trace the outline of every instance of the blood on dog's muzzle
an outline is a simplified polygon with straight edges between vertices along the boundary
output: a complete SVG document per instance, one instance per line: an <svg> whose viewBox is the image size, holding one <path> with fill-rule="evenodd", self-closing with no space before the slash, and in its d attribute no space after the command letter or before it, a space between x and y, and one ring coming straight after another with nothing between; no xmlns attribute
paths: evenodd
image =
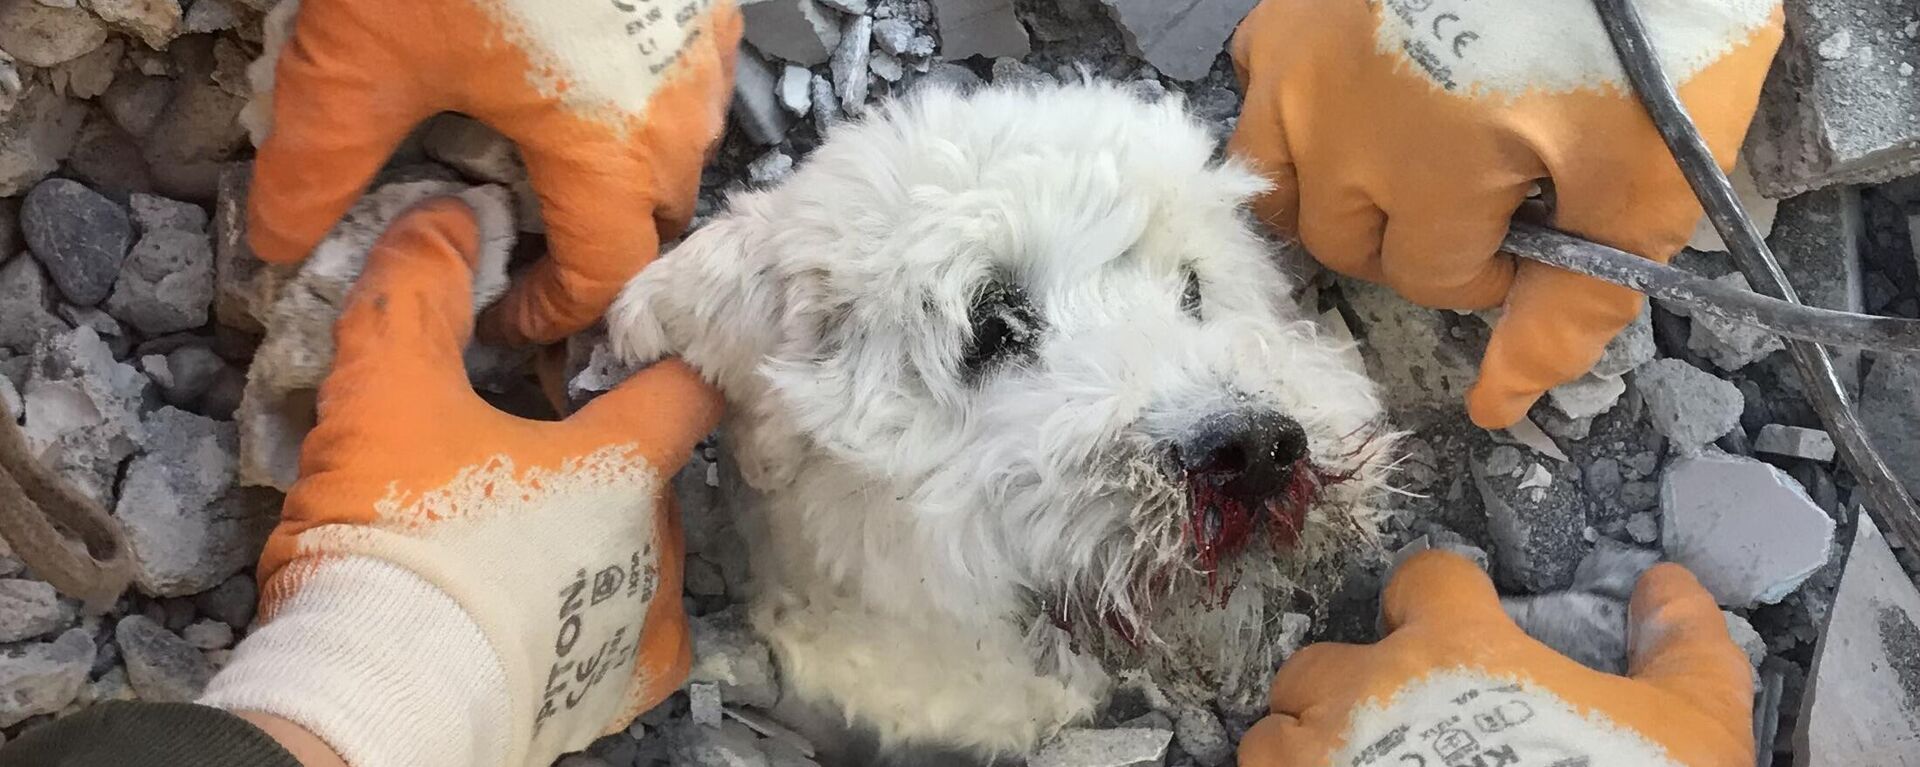
<svg viewBox="0 0 1920 767"><path fill-rule="evenodd" d="M1173 458L1187 485L1191 510L1190 529L1203 569L1213 569L1220 557L1237 551L1259 524L1266 523L1278 540L1290 544L1305 523L1301 481L1311 482L1310 448L1305 430L1295 420L1273 410L1235 410L1212 415L1199 422L1173 448Z"/></svg>

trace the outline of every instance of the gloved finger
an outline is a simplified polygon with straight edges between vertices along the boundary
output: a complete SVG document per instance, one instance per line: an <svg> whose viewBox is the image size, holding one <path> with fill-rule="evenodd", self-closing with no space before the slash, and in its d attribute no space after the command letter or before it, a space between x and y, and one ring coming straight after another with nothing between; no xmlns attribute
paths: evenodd
<svg viewBox="0 0 1920 767"><path fill-rule="evenodd" d="M1281 667L1274 678L1269 697L1270 712L1298 719L1311 720L1325 707L1338 705L1343 701L1335 692L1352 688L1361 682L1369 671L1375 670L1380 654L1371 646L1324 642L1305 647L1294 653Z"/></svg>
<svg viewBox="0 0 1920 767"><path fill-rule="evenodd" d="M1500 603L1498 594L1488 575L1469 559L1453 552L1435 549L1415 554L1397 567L1382 594L1382 623L1389 634L1413 623L1431 621L1454 625L1472 625L1493 622L1512 626Z"/></svg>
<svg viewBox="0 0 1920 767"><path fill-rule="evenodd" d="M393 29L390 8L414 5L310 0L298 9L291 39L285 43L276 66L271 130L258 152L249 199L249 242L258 256L269 263L286 264L302 261L355 201L413 127L437 109L429 103L429 92L412 74L416 68L399 57L404 47L379 31Z"/></svg>
<svg viewBox="0 0 1920 767"><path fill-rule="evenodd" d="M1448 201L1444 209L1389 210L1384 234L1380 261L1385 283L1411 302L1432 308L1473 311L1497 306L1504 300L1514 279L1515 258L1499 251L1512 216L1526 198L1526 189L1520 185L1507 188L1481 191Z"/></svg>
<svg viewBox="0 0 1920 767"><path fill-rule="evenodd" d="M1297 236L1299 195L1297 179L1286 137L1284 118L1277 100L1280 94L1277 88L1249 86L1249 63L1259 53L1251 49L1250 35L1244 29L1233 40L1234 58L1247 98L1227 147L1229 153L1245 162L1255 173L1267 179L1272 185L1271 189L1254 200L1253 208L1257 217L1276 231L1287 236Z"/></svg>
<svg viewBox="0 0 1920 767"><path fill-rule="evenodd" d="M1639 580L1629 606L1629 677L1689 701L1716 721L1732 728L1749 727L1753 691L1750 665L1743 651L1731 640L1723 616L1714 599L1683 566L1665 562L1647 571Z"/></svg>
<svg viewBox="0 0 1920 767"><path fill-rule="evenodd" d="M1316 755L1324 753L1326 749L1319 741L1325 737L1321 733L1304 728L1298 719L1284 714L1272 714L1257 721L1241 740L1237 750L1237 764L1241 767L1289 767L1311 764Z"/></svg>
<svg viewBox="0 0 1920 767"><path fill-rule="evenodd" d="M568 432L588 445L635 443L644 459L666 477L685 464L694 446L716 427L724 406L720 394L686 363L676 358L654 364L583 407L565 423Z"/></svg>
<svg viewBox="0 0 1920 767"><path fill-rule="evenodd" d="M1326 169L1296 167L1299 180L1298 230L1300 242L1317 261L1328 268L1350 277L1383 284L1387 279L1381 263L1381 251L1386 223L1385 213L1359 188Z"/></svg>
<svg viewBox="0 0 1920 767"><path fill-rule="evenodd" d="M444 416L446 408L479 402L468 380L461 354L472 332L471 270L479 252L479 233L472 208L457 200L445 198L427 202L399 216L370 251L366 268L349 295L335 331L337 347L333 369L321 388L320 412L322 420L360 413L384 414L367 421L377 425L394 414L425 413Z"/></svg>
<svg viewBox="0 0 1920 767"><path fill-rule="evenodd" d="M1629 289L1533 262L1520 263L1503 315L1495 325L1481 365L1480 374L1467 396L1468 412L1474 423L1486 429L1506 428L1519 421L1546 390L1584 375L1600 357L1607 343L1639 314L1645 297Z"/></svg>

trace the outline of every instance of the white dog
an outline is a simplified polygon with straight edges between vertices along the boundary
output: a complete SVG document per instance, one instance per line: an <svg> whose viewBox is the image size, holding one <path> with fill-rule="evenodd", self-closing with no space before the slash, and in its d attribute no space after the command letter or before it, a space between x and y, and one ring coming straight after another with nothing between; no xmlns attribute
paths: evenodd
<svg viewBox="0 0 1920 767"><path fill-rule="evenodd" d="M1264 184L1237 164L1212 161L1214 140L1171 99L1148 104L1113 86L1083 85L1043 90L922 93L839 129L785 185L735 198L727 211L633 281L608 317L616 345L634 361L680 353L729 396L728 446L760 500L741 522L754 567L753 621L777 652L788 692L835 707L891 745L952 745L990 754L1023 752L1048 733L1091 716L1120 673L1144 673L1174 697L1245 705L1263 702L1286 609L1301 609L1349 554L1373 545L1372 499L1384 471L1380 405L1364 373L1299 312L1270 249L1253 234L1242 204Z"/></svg>

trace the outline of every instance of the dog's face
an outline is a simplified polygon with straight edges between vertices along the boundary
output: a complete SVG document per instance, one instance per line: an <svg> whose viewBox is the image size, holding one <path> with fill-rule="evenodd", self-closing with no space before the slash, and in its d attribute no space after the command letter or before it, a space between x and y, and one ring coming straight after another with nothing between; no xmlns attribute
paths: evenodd
<svg viewBox="0 0 1920 767"><path fill-rule="evenodd" d="M1184 580L1205 582L1236 556L1273 557L1361 526L1381 411L1363 371L1297 309L1271 248L1254 235L1242 206L1265 185L1237 165L1212 161L1213 141L1174 101L1148 105L1110 86L1077 86L1039 92L927 93L834 134L782 187L735 198L729 210L631 283L609 319L617 343L636 360L680 352L729 394L735 450L750 483L772 493L809 484L822 504L887 505L893 518L821 508L817 549L826 568L884 599L910 588L868 572L871 560L909 555L876 546L876 525L913 544L921 589L960 613L1019 594L1057 619L1090 616L1131 636L1144 626L1152 602Z"/></svg>

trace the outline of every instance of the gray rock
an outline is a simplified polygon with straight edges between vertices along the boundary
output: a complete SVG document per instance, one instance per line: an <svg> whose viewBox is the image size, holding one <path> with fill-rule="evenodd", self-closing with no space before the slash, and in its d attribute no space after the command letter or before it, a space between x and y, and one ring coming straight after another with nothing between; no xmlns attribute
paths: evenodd
<svg viewBox="0 0 1920 767"><path fill-rule="evenodd" d="M207 651L224 649L233 645L235 630L226 623L216 620L204 619L187 626L181 633L182 638L190 645L200 650Z"/></svg>
<svg viewBox="0 0 1920 767"><path fill-rule="evenodd" d="M180 33L184 13L179 0L82 0L82 4L109 24L137 36L151 48L161 50Z"/></svg>
<svg viewBox="0 0 1920 767"><path fill-rule="evenodd" d="M237 118L248 100L212 80L211 62L194 62L184 68L176 83L174 97L159 114L142 145L157 190L174 199L205 200L215 198L229 163L244 156L251 148L245 127Z"/></svg>
<svg viewBox="0 0 1920 767"><path fill-rule="evenodd" d="M235 630L245 629L252 621L256 611L257 589L253 576L241 574L230 577L214 588L194 597L194 604L199 614L222 621Z"/></svg>
<svg viewBox="0 0 1920 767"><path fill-rule="evenodd" d="M812 118L816 131L825 135L830 128L841 120L843 116L839 100L834 91L831 81L824 77L816 75L812 78L811 85Z"/></svg>
<svg viewBox="0 0 1920 767"><path fill-rule="evenodd" d="M1736 428L1745 402L1737 386L1679 360L1661 359L1642 365L1635 375L1635 385L1646 402L1650 419L1655 429L1672 441L1674 448L1683 453L1691 454Z"/></svg>
<svg viewBox="0 0 1920 767"><path fill-rule="evenodd" d="M1643 307L1642 311L1629 325L1613 338L1605 348L1602 357L1593 367L1590 374L1601 377L1614 377L1623 375L1654 359L1657 352L1651 321L1651 309Z"/></svg>
<svg viewBox="0 0 1920 767"><path fill-rule="evenodd" d="M1859 406L1861 418L1874 443L1895 475L1901 479L1910 493L1920 495L1920 355L1877 354L1863 384Z"/></svg>
<svg viewBox="0 0 1920 767"><path fill-rule="evenodd" d="M1914 18L1911 0L1812 0L1786 6L1787 36L1764 87L1744 154L1761 192L1778 199L1837 184L1876 183L1920 171L1920 90L1900 68L1920 62L1920 38L1905 31Z"/></svg>
<svg viewBox="0 0 1920 767"><path fill-rule="evenodd" d="M748 180L757 185L767 185L776 183L785 179L793 173L794 159L776 148L767 152L749 164L747 170Z"/></svg>
<svg viewBox="0 0 1920 767"><path fill-rule="evenodd" d="M816 0L751 0L742 4L746 40L762 53L805 66L825 63L841 39L840 21Z"/></svg>
<svg viewBox="0 0 1920 767"><path fill-rule="evenodd" d="M498 132L477 120L459 114L444 114L434 117L426 129L421 146L428 156L457 170L465 176L477 180L510 185L527 179L527 171L513 142Z"/></svg>
<svg viewBox="0 0 1920 767"><path fill-rule="evenodd" d="M66 330L68 326L50 311L53 288L38 262L33 257L17 256L0 264L0 348L19 354L28 354L41 339Z"/></svg>
<svg viewBox="0 0 1920 767"><path fill-rule="evenodd" d="M1164 74L1179 80L1192 81L1203 79L1211 70L1217 58L1223 55L1228 38L1248 12L1257 4L1257 0L1223 0L1219 2L1187 3L1168 3L1155 0L1100 0L1106 5L1126 36L1130 48Z"/></svg>
<svg viewBox="0 0 1920 767"><path fill-rule="evenodd" d="M1735 371L1785 347L1778 336L1764 329L1700 312L1693 314L1688 346L1689 350L1704 357L1723 370ZM1733 273L1717 277L1714 281L1742 291L1751 291L1751 286L1743 274Z"/></svg>
<svg viewBox="0 0 1920 767"><path fill-rule="evenodd" d="M52 585L40 581L20 579L0 579L0 644L22 641L49 634L70 624L75 617L72 608L61 601Z"/></svg>
<svg viewBox="0 0 1920 767"><path fill-rule="evenodd" d="M145 422L152 441L147 452L130 463L116 511L131 544L141 589L157 596L183 596L211 589L255 560L276 519L277 494L270 491L234 488L238 465L236 427L230 422L219 422L166 406L152 413Z"/></svg>
<svg viewBox="0 0 1920 767"><path fill-rule="evenodd" d="M867 13L869 6L869 0L820 0L824 5L846 14L858 15Z"/></svg>
<svg viewBox="0 0 1920 767"><path fill-rule="evenodd" d="M237 27L240 23L239 17L233 7L224 0L194 0L186 10L182 23L182 30L186 33L206 33L223 31Z"/></svg>
<svg viewBox="0 0 1920 767"><path fill-rule="evenodd" d="M1032 50L1027 31L1016 14L1013 0L931 0L939 26L942 57L954 61L977 55L993 58L1004 56L1024 57Z"/></svg>
<svg viewBox="0 0 1920 767"><path fill-rule="evenodd" d="M1809 576L1827 562L1835 524L1787 474L1765 463L1737 456L1708 454L1682 458L1668 468L1661 488L1662 539L1667 558L1689 568L1724 607L1743 608L1758 603L1777 603L1795 590Z"/></svg>
<svg viewBox="0 0 1920 767"><path fill-rule="evenodd" d="M107 504L122 461L144 444L148 434L139 416L150 382L135 368L115 361L108 346L91 327L85 326L48 338L35 350L21 394L24 402L24 429L30 449L48 466L93 499Z"/></svg>
<svg viewBox="0 0 1920 767"><path fill-rule="evenodd" d="M789 64L782 71L778 85L778 92L780 103L789 112L797 117L807 115L812 109L812 87L813 75L811 71L803 67Z"/></svg>
<svg viewBox="0 0 1920 767"><path fill-rule="evenodd" d="M11 111L0 111L0 197L12 197L28 190L56 169L61 161L67 158L87 114L82 104L37 81L29 81L15 98L16 102Z"/></svg>
<svg viewBox="0 0 1920 767"><path fill-rule="evenodd" d="M1636 543L1645 544L1654 544L1659 542L1660 521L1655 514L1645 511L1640 511L1630 515L1626 524L1626 529L1629 535Z"/></svg>
<svg viewBox="0 0 1920 767"><path fill-rule="evenodd" d="M64 633L52 642L22 645L0 649L0 727L11 727L31 717L59 712L78 697L87 682L88 673L95 656L95 644L87 630L76 628Z"/></svg>
<svg viewBox="0 0 1920 767"><path fill-rule="evenodd" d="M967 67L957 64L943 62L933 66L927 74L915 83L916 87L941 87L963 93L968 92L982 84L982 79Z"/></svg>
<svg viewBox="0 0 1920 767"><path fill-rule="evenodd" d="M1809 305L1844 311L1859 312L1866 311L1861 260L1864 226L1859 189L1849 186L1838 186L1801 195L1781 202L1768 243L1800 298ZM1828 347L1843 381L1859 381L1859 349Z"/></svg>
<svg viewBox="0 0 1920 767"><path fill-rule="evenodd" d="M780 688L770 650L747 626L742 608L736 607L727 610L693 618L689 622L694 651L694 660L688 679L694 683L718 683L723 698L738 704L769 709L780 699Z"/></svg>
<svg viewBox="0 0 1920 767"><path fill-rule="evenodd" d="M1044 87L1058 84L1054 77L1039 69L1011 57L995 58L991 72L992 81L996 86L1009 87Z"/></svg>
<svg viewBox="0 0 1920 767"><path fill-rule="evenodd" d="M793 121L792 115L783 108L776 93L778 77L768 64L750 50L743 49L739 54L736 66L736 79L732 107L733 118L755 143L767 146L778 144L783 140ZM761 5L771 5L776 3L768 2Z"/></svg>
<svg viewBox="0 0 1920 767"><path fill-rule="evenodd" d="M1122 729L1100 730L1074 728L1062 731L1039 747L1028 761L1029 767L1145 767L1162 764L1172 737L1172 732L1146 729Z"/></svg>
<svg viewBox="0 0 1920 767"><path fill-rule="evenodd" d="M107 345L114 357L118 359L127 357L132 350L134 340L132 336L117 319L95 307L75 307L71 305L63 304L55 311L65 323L74 327L88 327L93 329Z"/></svg>
<svg viewBox="0 0 1920 767"><path fill-rule="evenodd" d="M145 193L135 193L129 196L129 206L132 220L143 234L158 231L204 232L209 222L207 211L199 206Z"/></svg>
<svg viewBox="0 0 1920 767"><path fill-rule="evenodd" d="M107 311L148 335L159 335L197 328L208 322L214 297L214 258L211 239L204 233L173 230L159 230L146 232L134 246L106 303Z"/></svg>
<svg viewBox="0 0 1920 767"><path fill-rule="evenodd" d="M1602 378L1591 373L1578 379L1552 388L1548 393L1553 406L1569 418L1577 419L1594 417L1610 410L1616 405L1627 388L1623 377Z"/></svg>
<svg viewBox="0 0 1920 767"><path fill-rule="evenodd" d="M227 366L224 360L206 346L186 345L172 351L165 358L166 367L169 372L169 381L160 382L163 395L169 403L179 407L185 407L194 402L211 389Z"/></svg>
<svg viewBox="0 0 1920 767"><path fill-rule="evenodd" d="M1773 424L1769 424L1762 427L1754 442L1754 452L1799 458L1819 462L1832 461L1836 454L1836 445L1826 431Z"/></svg>
<svg viewBox="0 0 1920 767"><path fill-rule="evenodd" d="M725 721L718 727L701 726L685 720L670 731L672 764L688 767L771 767L768 757L762 752L759 739L750 729L736 721Z"/></svg>
<svg viewBox="0 0 1920 767"><path fill-rule="evenodd" d="M106 43L81 56L57 66L48 72L49 78L56 88L75 98L92 99L101 95L109 88L117 73L123 56L126 44L122 38L110 38Z"/></svg>
<svg viewBox="0 0 1920 767"><path fill-rule="evenodd" d="M1619 496L1623 507L1631 511L1645 511L1655 508L1658 503L1659 486L1652 482L1637 481L1623 484Z"/></svg>
<svg viewBox="0 0 1920 767"><path fill-rule="evenodd" d="M695 724L711 727L719 727L722 722L722 697L718 685L713 683L690 683L688 687L688 693L690 716Z"/></svg>
<svg viewBox="0 0 1920 767"><path fill-rule="evenodd" d="M173 81L167 77L137 76L129 74L117 78L99 100L114 123L136 139L144 137L152 128L166 106L172 99Z"/></svg>
<svg viewBox="0 0 1920 767"><path fill-rule="evenodd" d="M1466 393L1478 376L1478 363L1483 349L1463 341L1452 332L1459 316L1413 305L1387 288L1355 280L1340 279L1339 284L1357 323L1356 334L1362 337L1361 351L1369 372L1381 388L1381 397L1391 410L1397 422L1412 428L1457 419Z"/></svg>
<svg viewBox="0 0 1920 767"><path fill-rule="evenodd" d="M1752 666L1757 669L1766 656L1767 648L1764 640L1746 619L1730 611L1723 611L1723 616L1730 638L1740 647Z"/></svg>
<svg viewBox="0 0 1920 767"><path fill-rule="evenodd" d="M1473 486L1480 495L1487 520L1487 529L1494 545L1494 573L1506 587L1541 594L1566 587L1588 546L1582 535L1587 528L1586 497L1573 481L1555 477L1538 463L1530 480L1495 475L1473 466Z"/></svg>
<svg viewBox="0 0 1920 767"><path fill-rule="evenodd" d="M869 61L869 69L872 74L879 77L887 83L895 83L903 79L906 73L906 69L899 59L884 52L876 52Z"/></svg>
<svg viewBox="0 0 1920 767"><path fill-rule="evenodd" d="M93 306L107 297L128 253L133 231L127 213L113 202L78 183L63 179L54 179L40 183L26 196L21 213L22 232L31 250L68 302L81 306Z"/></svg>
<svg viewBox="0 0 1920 767"><path fill-rule="evenodd" d="M1920 749L1920 595L1868 514L1861 514L1854 542L1830 612L1816 645L1794 743L1803 765L1837 767L1844 765L1912 765Z"/></svg>
<svg viewBox="0 0 1920 767"><path fill-rule="evenodd" d="M214 312L220 325L255 334L263 332L265 318L269 315L280 283L287 279L291 269L266 265L254 254L246 238L247 205L251 174L251 163L231 165L219 178L212 225L214 239L216 292Z"/></svg>
<svg viewBox="0 0 1920 767"><path fill-rule="evenodd" d="M1604 538L1597 541L1595 547L1580 564L1575 572L1572 590L1596 594L1624 602L1630 599L1641 576L1658 562L1661 555L1659 551L1629 546Z"/></svg>
<svg viewBox="0 0 1920 767"><path fill-rule="evenodd" d="M33 67L49 67L78 58L101 46L107 40L108 30L94 14L72 7L57 7L29 0L0 3L0 48L13 59Z"/></svg>
<svg viewBox="0 0 1920 767"><path fill-rule="evenodd" d="M1199 706L1188 705L1179 707L1178 716L1174 723L1175 740L1183 750L1198 763L1207 767L1217 767L1230 763L1234 756L1234 746L1219 719L1213 712Z"/></svg>
<svg viewBox="0 0 1920 767"><path fill-rule="evenodd" d="M1573 660L1602 673L1619 674L1626 672L1627 650L1627 607L1622 600L1577 590L1531 597L1501 599L1502 607L1520 628L1531 637Z"/></svg>
<svg viewBox="0 0 1920 767"><path fill-rule="evenodd" d="M140 699L150 702L189 702L199 695L214 674L214 668L204 655L181 638L147 617L139 614L122 618L115 628L115 640L125 660L130 684Z"/></svg>
<svg viewBox="0 0 1920 767"><path fill-rule="evenodd" d="M873 20L865 15L848 18L839 44L832 53L830 65L834 87L840 99L843 112L852 116L864 113L871 80L870 60Z"/></svg>
<svg viewBox="0 0 1920 767"><path fill-rule="evenodd" d="M877 21L874 26L874 37L877 44L882 51L895 56L909 55L917 32L911 24L899 18L892 18Z"/></svg>

